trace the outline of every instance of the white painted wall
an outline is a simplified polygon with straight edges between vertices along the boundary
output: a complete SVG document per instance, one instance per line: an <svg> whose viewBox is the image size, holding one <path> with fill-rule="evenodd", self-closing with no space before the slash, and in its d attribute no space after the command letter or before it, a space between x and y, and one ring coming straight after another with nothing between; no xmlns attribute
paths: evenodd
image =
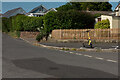
<svg viewBox="0 0 120 80"><path fill-rule="evenodd" d="M112 20L113 20L112 16L106 15L101 15L101 20L106 20L107 18L110 22L110 29L112 29L112 24L113 26Z"/></svg>
<svg viewBox="0 0 120 80"><path fill-rule="evenodd" d="M33 13L31 13L27 16L31 17L34 16Z"/></svg>

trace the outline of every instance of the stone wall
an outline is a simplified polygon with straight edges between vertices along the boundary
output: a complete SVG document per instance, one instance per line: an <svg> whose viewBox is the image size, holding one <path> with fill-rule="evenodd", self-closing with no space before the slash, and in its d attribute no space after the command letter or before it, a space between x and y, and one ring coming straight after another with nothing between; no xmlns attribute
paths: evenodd
<svg viewBox="0 0 120 80"><path fill-rule="evenodd" d="M39 33L40 32L28 32L24 31L26 32L21 32L20 37L23 38L31 38L35 39L36 37Z"/></svg>

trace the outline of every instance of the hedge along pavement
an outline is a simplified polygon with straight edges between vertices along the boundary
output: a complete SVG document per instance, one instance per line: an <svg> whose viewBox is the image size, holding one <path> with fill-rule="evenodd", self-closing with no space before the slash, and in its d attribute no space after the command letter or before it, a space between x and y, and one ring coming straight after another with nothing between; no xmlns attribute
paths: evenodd
<svg viewBox="0 0 120 80"><path fill-rule="evenodd" d="M64 50L68 51L66 50L79 51L87 51L100 52L119 52L120 50L120 49L99 49L95 48L91 49L85 48L75 48L61 47L49 46L41 44L37 42L31 42L27 40L20 37L20 39L21 39L27 42L27 43L31 44L35 46L40 46L45 48L54 49L60 50Z"/></svg>

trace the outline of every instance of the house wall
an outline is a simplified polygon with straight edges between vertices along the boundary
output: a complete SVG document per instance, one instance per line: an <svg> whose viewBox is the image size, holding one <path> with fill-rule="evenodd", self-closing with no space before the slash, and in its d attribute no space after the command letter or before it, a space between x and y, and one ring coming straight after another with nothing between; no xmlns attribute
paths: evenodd
<svg viewBox="0 0 120 80"><path fill-rule="evenodd" d="M113 17L112 26L112 28L120 28L120 17Z"/></svg>
<svg viewBox="0 0 120 80"><path fill-rule="evenodd" d="M113 27L113 20L112 16L105 15L101 15L101 20L106 20L107 18L110 22L110 29L114 28Z"/></svg>

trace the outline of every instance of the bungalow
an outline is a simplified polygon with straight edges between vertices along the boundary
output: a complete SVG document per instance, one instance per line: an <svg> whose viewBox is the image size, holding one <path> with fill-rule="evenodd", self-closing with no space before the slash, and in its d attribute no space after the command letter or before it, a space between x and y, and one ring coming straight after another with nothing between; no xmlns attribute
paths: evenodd
<svg viewBox="0 0 120 80"><path fill-rule="evenodd" d="M115 9L116 15L116 16L120 16L120 2Z"/></svg>
<svg viewBox="0 0 120 80"><path fill-rule="evenodd" d="M108 19L110 22L110 29L120 28L120 2L115 9L115 11L110 13L106 15L101 15L101 16L97 18L97 22ZM98 19L99 19L99 20L98 21Z"/></svg>
<svg viewBox="0 0 120 80"><path fill-rule="evenodd" d="M31 10L27 15L28 16L33 17L31 16L38 17L42 16L51 11L58 11L54 8L48 9L46 8L42 5L39 6Z"/></svg>
<svg viewBox="0 0 120 80"><path fill-rule="evenodd" d="M12 16L16 16L18 14L26 14L25 9L24 11L21 7L19 8L13 9L8 11L1 16L4 17L8 18Z"/></svg>

